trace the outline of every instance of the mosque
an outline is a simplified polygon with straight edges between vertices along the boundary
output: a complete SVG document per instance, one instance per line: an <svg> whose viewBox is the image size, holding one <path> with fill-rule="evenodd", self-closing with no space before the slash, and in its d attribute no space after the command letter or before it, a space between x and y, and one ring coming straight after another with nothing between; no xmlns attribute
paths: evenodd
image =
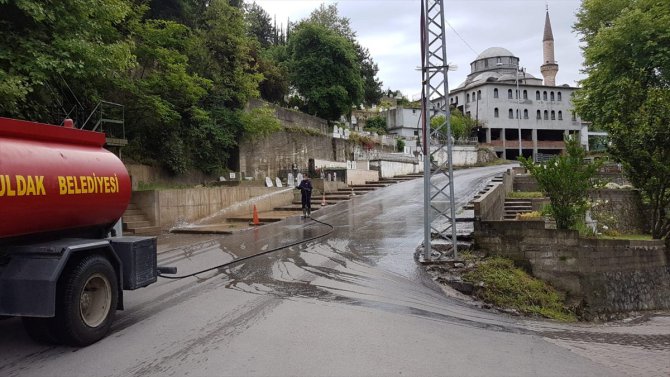
<svg viewBox="0 0 670 377"><path fill-rule="evenodd" d="M535 77L519 67L519 58L507 49L499 47L491 47L482 52L471 64L471 72L463 83L449 93L449 102L452 108L457 108L463 113L479 121L482 126L476 131L480 143L492 147L499 157L514 160L520 153L526 157L532 157L537 160L549 155L559 154L565 147L564 136L574 134L587 142L588 128L575 113L571 99L574 93L578 88L567 85L556 85L556 77L559 67L554 57L554 41L549 14L547 9L544 28L543 43L543 63L540 68L543 79Z"/></svg>

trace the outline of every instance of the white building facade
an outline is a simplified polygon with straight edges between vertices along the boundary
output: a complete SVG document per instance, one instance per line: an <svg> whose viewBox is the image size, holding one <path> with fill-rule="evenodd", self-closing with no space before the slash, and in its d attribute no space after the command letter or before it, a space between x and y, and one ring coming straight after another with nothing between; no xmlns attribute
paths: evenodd
<svg viewBox="0 0 670 377"><path fill-rule="evenodd" d="M578 137L583 128L582 121L573 112L572 95L578 88L567 85L554 85L558 66L553 59L553 38L547 12L543 40L544 53L542 70L544 81L520 69L518 58L508 50L500 47L492 47L481 53L471 64L471 72L460 86L450 92L449 99L450 105L480 122L482 126L477 132L479 142L493 148L500 157L514 160L519 154L520 149L523 156L537 159L543 155L552 155L561 153L565 148L564 138L571 133Z"/></svg>

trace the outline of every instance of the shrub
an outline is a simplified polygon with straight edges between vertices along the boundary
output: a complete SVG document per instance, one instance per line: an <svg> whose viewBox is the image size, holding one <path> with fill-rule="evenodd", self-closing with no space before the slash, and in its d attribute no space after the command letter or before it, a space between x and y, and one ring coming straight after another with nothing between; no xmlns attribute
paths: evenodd
<svg viewBox="0 0 670 377"><path fill-rule="evenodd" d="M535 164L531 158L518 157L521 163L537 181L541 189L548 194L551 202L551 208L552 214L556 221L557 228L562 229L574 228L578 222L583 220L585 213L588 208L588 191L592 186L591 181L599 169L600 162L590 163L584 162L585 152L575 137L569 137L565 139L566 147L566 154L555 157L543 164Z"/></svg>

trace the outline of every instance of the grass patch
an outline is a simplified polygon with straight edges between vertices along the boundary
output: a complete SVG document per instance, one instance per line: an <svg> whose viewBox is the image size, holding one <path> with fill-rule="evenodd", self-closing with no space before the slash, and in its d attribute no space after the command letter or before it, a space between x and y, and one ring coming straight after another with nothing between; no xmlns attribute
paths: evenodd
<svg viewBox="0 0 670 377"><path fill-rule="evenodd" d="M535 220L543 218L543 216L541 212L537 211L531 211L533 212L522 213L518 214L519 221L520 220Z"/></svg>
<svg viewBox="0 0 670 377"><path fill-rule="evenodd" d="M547 196L544 193L540 192L524 192L521 191L517 192L511 192L507 194L507 198L514 199L522 199L539 198L543 198Z"/></svg>
<svg viewBox="0 0 670 377"><path fill-rule="evenodd" d="M603 239L607 239L628 240L651 240L653 239L651 235L649 234L603 234L598 236L598 238Z"/></svg>
<svg viewBox="0 0 670 377"><path fill-rule="evenodd" d="M462 279L476 285L483 281L484 285L476 294L481 299L496 306L515 309L522 313L541 316L562 321L576 321L575 314L565 308L565 295L544 282L531 276L521 269L514 266L513 261L499 257L492 257L477 265L475 269L464 274Z"/></svg>

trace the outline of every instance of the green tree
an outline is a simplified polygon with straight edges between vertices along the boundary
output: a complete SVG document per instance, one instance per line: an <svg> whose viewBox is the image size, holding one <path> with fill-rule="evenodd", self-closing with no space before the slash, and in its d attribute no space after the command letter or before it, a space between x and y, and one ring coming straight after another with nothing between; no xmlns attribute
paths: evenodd
<svg viewBox="0 0 670 377"><path fill-rule="evenodd" d="M297 29L304 23L311 23L323 26L331 30L350 41L354 45L360 72L363 83L363 101L365 105L370 106L378 103L382 96L382 82L377 79L378 66L371 57L368 49L360 45L356 38L356 34L351 28L349 18L341 17L336 4L325 5L321 4L318 8L313 11L308 18L298 23Z"/></svg>
<svg viewBox="0 0 670 377"><path fill-rule="evenodd" d="M582 88L577 94L575 100L577 110L584 118L593 122L594 126L608 130L611 144L610 153L624 166L624 170L633 185L639 189L651 209L651 233L654 238L667 238L670 234L670 101L670 25L670 9L666 2L653 0L585 0L579 10L575 29L583 36L586 78L581 82Z"/></svg>
<svg viewBox="0 0 670 377"><path fill-rule="evenodd" d="M450 112L450 125L454 139L463 139L468 137L471 135L472 131L477 125L477 121L468 116L464 115L460 110L455 109ZM446 118L442 115L439 115L431 118L431 128L435 129L444 124ZM441 129L445 134L442 136L446 136L446 126Z"/></svg>
<svg viewBox="0 0 670 377"><path fill-rule="evenodd" d="M551 213L556 220L557 228L562 229L574 228L579 223L583 221L585 213L588 208L588 190L593 186L592 181L600 166L596 163L588 163L584 161L586 154L576 137L568 137L565 142L566 146L565 154L555 157L544 164L535 164L532 159L519 157L520 163L537 181L541 189L549 196L551 203Z"/></svg>
<svg viewBox="0 0 670 377"><path fill-rule="evenodd" d="M190 28L196 28L206 7L206 2L199 0L149 0L149 8L146 15L146 19L157 19L173 21L187 26Z"/></svg>
<svg viewBox="0 0 670 377"><path fill-rule="evenodd" d="M357 57L360 64L361 75L363 80L363 88L364 92L363 97L364 104L367 106L371 106L379 103L383 95L382 88L382 82L376 77L379 70L378 65L373 60L369 53L369 49L361 47L357 42L356 45Z"/></svg>
<svg viewBox="0 0 670 377"><path fill-rule="evenodd" d="M320 25L336 33L352 42L356 42L356 33L351 28L349 19L345 17L340 17L337 4L333 4L325 5L323 2L317 9L313 10L308 18L298 23L296 29L300 28L303 24L308 23Z"/></svg>
<svg viewBox="0 0 670 377"><path fill-rule="evenodd" d="M397 139L396 140L396 150L399 152L403 152L406 144L404 140L399 138Z"/></svg>
<svg viewBox="0 0 670 377"><path fill-rule="evenodd" d="M384 117L377 115L378 116L373 116L367 119L366 124L364 128L365 131L374 132L378 134L382 135L387 133L387 125L386 120Z"/></svg>
<svg viewBox="0 0 670 377"><path fill-rule="evenodd" d="M252 42L247 36L243 15L241 10L231 5L225 0L211 0L205 11L197 31L199 41L193 44L189 55L192 68L206 78L212 81L213 87L206 99L207 108L227 107L241 109L250 98L258 97L258 84L264 77L255 70L251 53Z"/></svg>
<svg viewBox="0 0 670 377"><path fill-rule="evenodd" d="M276 117L274 109L268 106L264 106L262 107L256 108L242 114L241 118L244 128L244 136L249 139L251 138L267 136L273 133L281 130L281 122Z"/></svg>
<svg viewBox="0 0 670 377"><path fill-rule="evenodd" d="M247 27L247 31L248 35L258 41L262 48L267 48L274 42L276 30L274 29L270 15L261 7L254 2L250 4L245 4L244 9L245 11L244 16Z"/></svg>
<svg viewBox="0 0 670 377"><path fill-rule="evenodd" d="M132 42L127 29L142 14L142 8L134 6L131 0L113 0L102 2L91 0L66 0L48 4L43 1L18 1L0 0L0 90L0 115L53 122L52 115L54 105L67 94L70 98L75 95L82 101L98 102L107 88L115 86L118 79L135 66L135 60L132 54ZM62 104L60 111L70 110L71 103Z"/></svg>
<svg viewBox="0 0 670 377"><path fill-rule="evenodd" d="M354 46L349 40L322 26L310 23L305 23L293 33L289 42L290 69L291 81L300 94L304 97L306 102L305 111L329 120L336 120L343 114L349 113L352 105L356 105L361 102L363 94L363 86Z"/></svg>

